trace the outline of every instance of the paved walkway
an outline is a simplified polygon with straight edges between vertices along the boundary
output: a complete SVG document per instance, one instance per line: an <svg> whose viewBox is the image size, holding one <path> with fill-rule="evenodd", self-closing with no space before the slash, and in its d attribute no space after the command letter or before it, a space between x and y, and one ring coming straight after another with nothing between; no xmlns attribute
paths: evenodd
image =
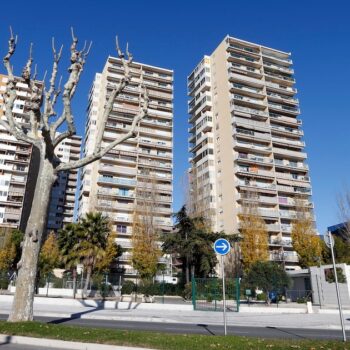
<svg viewBox="0 0 350 350"><path fill-rule="evenodd" d="M194 311L189 308L184 309L179 305L146 304L147 308L137 307L132 307L129 309L104 309L100 307L83 306L87 303L77 303L73 305L61 305L64 300L60 299L53 300L47 299L47 303L46 304L44 299L34 303L34 315L51 317L64 318L72 317L86 319L117 320L149 322L187 323L196 324L210 324L215 325L222 324L222 312L198 311ZM321 310L322 313L305 314L306 308L303 306L299 307L299 313L292 313L297 309L289 308L264 307L258 308L244 306L239 313L231 312L227 312L227 319L228 325L265 327L313 328L322 329L337 329L340 327L339 322L339 316L336 310ZM11 307L11 300L2 301L0 297L0 314L9 314ZM350 310L344 310L346 328L350 330Z"/></svg>

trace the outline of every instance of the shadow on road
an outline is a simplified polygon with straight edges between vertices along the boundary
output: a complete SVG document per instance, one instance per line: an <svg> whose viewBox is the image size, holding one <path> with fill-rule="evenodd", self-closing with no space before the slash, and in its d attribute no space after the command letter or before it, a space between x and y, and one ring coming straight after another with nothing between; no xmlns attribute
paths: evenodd
<svg viewBox="0 0 350 350"><path fill-rule="evenodd" d="M303 339L307 339L306 337L302 336L299 335L293 332L285 330L286 329L281 329L276 327L270 326L265 327L268 329L273 329L282 333L284 333L292 336L295 337Z"/></svg>
<svg viewBox="0 0 350 350"><path fill-rule="evenodd" d="M197 324L198 327L201 327L205 330L211 335L216 335L215 333L211 331L208 327L208 325L204 324Z"/></svg>

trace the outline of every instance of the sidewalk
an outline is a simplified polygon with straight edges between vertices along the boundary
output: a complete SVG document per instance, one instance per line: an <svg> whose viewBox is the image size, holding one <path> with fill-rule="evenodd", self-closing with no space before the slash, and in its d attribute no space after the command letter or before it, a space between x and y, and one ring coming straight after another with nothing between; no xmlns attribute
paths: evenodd
<svg viewBox="0 0 350 350"><path fill-rule="evenodd" d="M105 308L107 303L102 304L98 304L94 301L82 301L70 299L50 298L36 298L34 305L34 316L41 316L63 318L68 318L72 317L84 319L130 321L141 322L187 323L192 324L202 324L215 325L222 324L222 313L209 311L193 311L191 305L171 304L148 304L124 303L109 302L115 305L113 309ZM273 306L269 307L256 307L244 305L241 308L239 313L233 312L227 312L227 319L228 325L266 327L310 328L321 329L336 329L340 328L338 311L335 309L324 309L312 314L306 314L306 307L302 306L294 308L292 307L285 308ZM8 296L0 296L0 313L10 313L12 297ZM346 329L350 329L350 310L344 310Z"/></svg>

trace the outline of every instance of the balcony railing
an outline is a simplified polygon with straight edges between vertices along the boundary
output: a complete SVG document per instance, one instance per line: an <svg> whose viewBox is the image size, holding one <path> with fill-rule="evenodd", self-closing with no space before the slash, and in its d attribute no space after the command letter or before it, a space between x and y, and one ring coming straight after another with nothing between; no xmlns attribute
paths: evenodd
<svg viewBox="0 0 350 350"><path fill-rule="evenodd" d="M277 239L270 239L269 242L270 245L275 245L279 246L292 247L292 242L291 240L281 239L275 238Z"/></svg>
<svg viewBox="0 0 350 350"><path fill-rule="evenodd" d="M277 109L282 110L287 112L291 112L296 114L300 114L300 109L295 107L285 106L287 105L281 105L269 102L268 104L269 108Z"/></svg>
<svg viewBox="0 0 350 350"><path fill-rule="evenodd" d="M270 260L275 261L295 262L297 263L299 260L297 254L293 252L270 252Z"/></svg>
<svg viewBox="0 0 350 350"><path fill-rule="evenodd" d="M231 110L235 111L235 110L250 114L262 116L268 117L268 113L263 111L250 108L240 106L232 104L231 105Z"/></svg>
<svg viewBox="0 0 350 350"><path fill-rule="evenodd" d="M118 178L111 178L105 177L101 176L103 177L99 177L98 181L100 182L111 183L123 185L126 185L135 186L137 182L134 180L130 179L130 180Z"/></svg>

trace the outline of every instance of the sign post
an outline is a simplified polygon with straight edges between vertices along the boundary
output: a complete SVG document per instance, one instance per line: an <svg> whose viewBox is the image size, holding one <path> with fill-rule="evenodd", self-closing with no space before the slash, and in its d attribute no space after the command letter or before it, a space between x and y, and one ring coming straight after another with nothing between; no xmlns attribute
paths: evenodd
<svg viewBox="0 0 350 350"><path fill-rule="evenodd" d="M326 245L330 248L331 252L335 281L337 297L339 311L340 321L342 329L343 341L346 342L346 335L344 323L344 319L343 315L341 302L339 290L338 279L336 266L335 262L334 251L334 239L330 231L329 230L326 237L325 235L325 241Z"/></svg>
<svg viewBox="0 0 350 350"><path fill-rule="evenodd" d="M226 337L227 333L226 310L226 303L225 282L225 278L224 259L224 255L228 254L230 252L231 248L230 244L226 239L220 238L214 242L214 249L215 253L221 256L222 281L223 297L223 309L224 329L224 334Z"/></svg>

